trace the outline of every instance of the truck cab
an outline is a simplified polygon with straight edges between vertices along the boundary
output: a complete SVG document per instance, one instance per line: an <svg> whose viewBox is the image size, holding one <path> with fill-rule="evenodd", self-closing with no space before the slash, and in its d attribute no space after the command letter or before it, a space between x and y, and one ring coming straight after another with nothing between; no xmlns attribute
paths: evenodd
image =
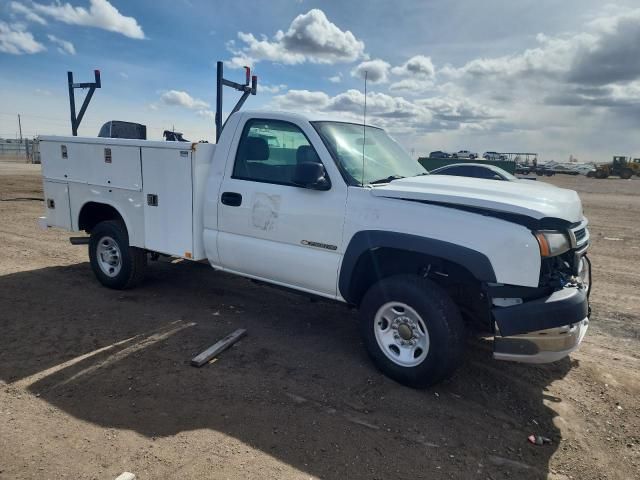
<svg viewBox="0 0 640 480"><path fill-rule="evenodd" d="M47 211L42 225L87 232L91 265L98 280L110 288L131 288L142 280L148 257L161 254L193 260L207 260L214 268L357 307L361 313L360 327L367 351L378 368L399 382L418 388L435 384L450 375L462 361L468 334L493 335L495 359L535 363L557 361L579 346L587 330L590 281L589 234L579 197L574 191L528 184L459 177L431 176L379 127L309 118L291 113L246 111L231 114L216 145L70 137L40 137Z"/></svg>

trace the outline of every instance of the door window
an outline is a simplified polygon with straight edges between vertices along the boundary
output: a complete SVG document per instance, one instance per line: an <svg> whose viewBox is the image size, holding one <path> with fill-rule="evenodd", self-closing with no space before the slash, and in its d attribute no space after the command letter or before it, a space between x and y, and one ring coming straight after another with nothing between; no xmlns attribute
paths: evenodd
<svg viewBox="0 0 640 480"><path fill-rule="evenodd" d="M296 167L299 163L312 162L321 163L320 159L303 132L296 126L288 122L277 120L266 120L254 119L247 122L244 128L237 151L232 178L255 181L295 186L293 179Z"/></svg>

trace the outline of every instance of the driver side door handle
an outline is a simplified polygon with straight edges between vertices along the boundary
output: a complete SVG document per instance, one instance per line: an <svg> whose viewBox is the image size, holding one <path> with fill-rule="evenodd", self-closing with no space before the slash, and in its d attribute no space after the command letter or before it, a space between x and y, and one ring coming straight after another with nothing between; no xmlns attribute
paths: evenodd
<svg viewBox="0 0 640 480"><path fill-rule="evenodd" d="M242 195L238 193L234 192L223 192L221 196L221 203L228 206L237 207L241 206L242 200Z"/></svg>

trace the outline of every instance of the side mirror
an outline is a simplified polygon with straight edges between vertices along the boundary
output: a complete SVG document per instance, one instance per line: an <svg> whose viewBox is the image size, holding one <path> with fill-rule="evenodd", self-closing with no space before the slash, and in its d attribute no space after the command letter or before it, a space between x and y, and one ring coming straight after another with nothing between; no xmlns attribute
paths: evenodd
<svg viewBox="0 0 640 480"><path fill-rule="evenodd" d="M495 180L503 180L503 178L499 175L498 174L494 174L492 178Z"/></svg>
<svg viewBox="0 0 640 480"><path fill-rule="evenodd" d="M293 183L301 187L318 190L329 190L331 185L327 177L326 171L322 163L316 162L304 162L296 165L293 177Z"/></svg>

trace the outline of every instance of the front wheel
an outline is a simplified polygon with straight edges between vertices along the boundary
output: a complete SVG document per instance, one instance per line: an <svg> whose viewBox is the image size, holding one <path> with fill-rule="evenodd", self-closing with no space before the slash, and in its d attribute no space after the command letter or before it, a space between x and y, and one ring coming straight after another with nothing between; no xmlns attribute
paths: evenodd
<svg viewBox="0 0 640 480"><path fill-rule="evenodd" d="M374 363L385 375L407 386L422 388L436 384L451 375L459 365L463 356L466 331L460 312L446 292L430 280L413 275L395 275L381 280L372 286L364 296L361 306L361 332L368 352Z"/></svg>
<svg viewBox="0 0 640 480"><path fill-rule="evenodd" d="M115 289L126 289L137 285L143 278L146 265L146 251L130 246L127 229L121 221L102 221L92 229L89 244L89 256L92 269L96 277L104 286Z"/></svg>

